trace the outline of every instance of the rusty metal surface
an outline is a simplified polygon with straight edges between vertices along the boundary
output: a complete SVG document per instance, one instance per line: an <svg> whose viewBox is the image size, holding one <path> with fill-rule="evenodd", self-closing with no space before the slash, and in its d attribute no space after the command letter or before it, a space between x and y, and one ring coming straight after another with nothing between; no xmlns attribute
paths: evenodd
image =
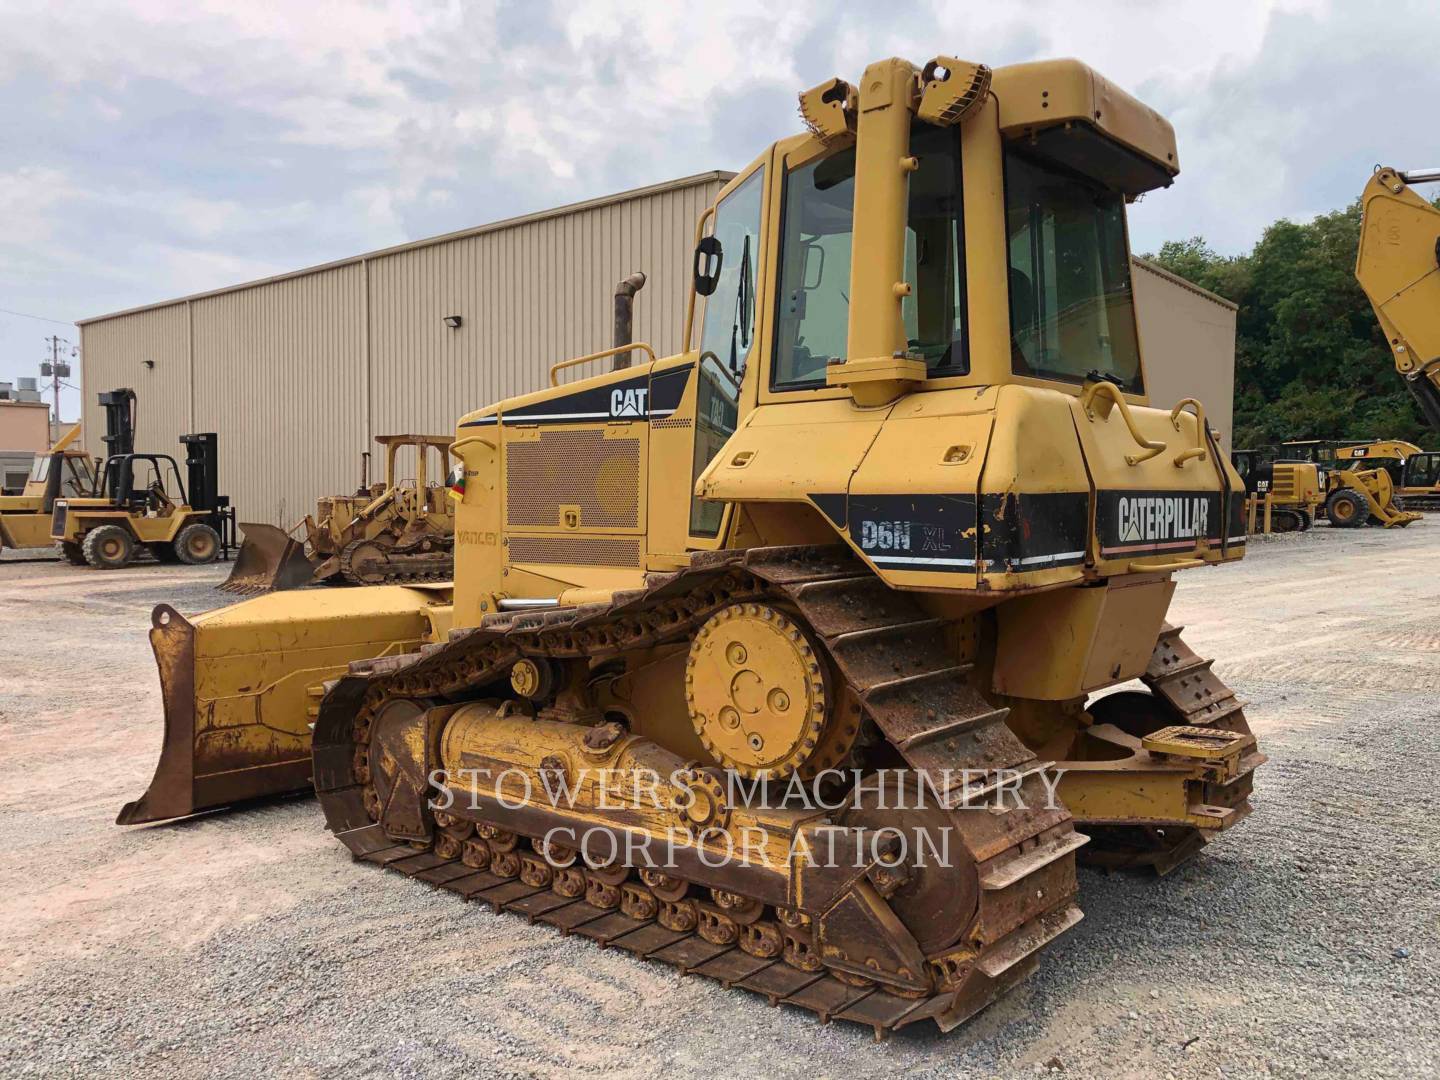
<svg viewBox="0 0 1440 1080"><path fill-rule="evenodd" d="M316 567L305 554L304 544L277 527L261 523L240 523L245 538L236 556L230 575L218 588L223 591L242 595L297 588L311 582Z"/></svg>

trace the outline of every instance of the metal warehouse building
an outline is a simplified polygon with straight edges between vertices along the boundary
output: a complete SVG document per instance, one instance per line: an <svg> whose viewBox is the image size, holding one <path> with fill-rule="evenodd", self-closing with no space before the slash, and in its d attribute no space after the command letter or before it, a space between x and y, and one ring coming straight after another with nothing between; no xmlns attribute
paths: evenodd
<svg viewBox="0 0 1440 1080"><path fill-rule="evenodd" d="M498 398L544 387L550 363L611 346L614 284L632 271L643 270L650 280L635 301L635 336L665 355L680 348L696 221L732 173L711 172L387 249L242 285L81 321L86 447L98 454L105 424L96 393L125 385L138 394L137 449L179 455L179 434L211 430L219 433L220 483L241 517L288 527L314 508L317 496L351 491L360 480L360 456L375 435L408 432L450 434L459 415Z"/></svg>
<svg viewBox="0 0 1440 1080"><path fill-rule="evenodd" d="M179 434L212 430L219 434L221 490L231 497L240 518L288 527L314 508L316 497L350 490L360 482L360 456L376 434L452 432L457 416L491 401L546 386L549 364L610 346L614 283L636 269L650 278L635 304L635 335L663 356L678 351L690 276L695 222L732 174L716 171L395 247L267 279L81 321L86 446L95 454L104 428L96 393L127 385L139 394L138 449L179 455ZM1233 388L1235 306L1138 259L1133 284L1153 403L1167 405L1186 395L1202 399L1210 422L1228 442Z"/></svg>

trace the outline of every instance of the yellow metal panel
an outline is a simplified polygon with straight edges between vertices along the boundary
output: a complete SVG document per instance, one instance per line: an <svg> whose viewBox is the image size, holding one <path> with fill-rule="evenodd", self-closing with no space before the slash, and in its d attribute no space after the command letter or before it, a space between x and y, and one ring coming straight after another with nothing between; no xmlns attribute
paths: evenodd
<svg viewBox="0 0 1440 1080"><path fill-rule="evenodd" d="M995 428L979 489L987 536L985 576L988 587L999 589L1034 587L1078 580L1083 574L1083 556L1089 537L1090 481L1070 417L1072 398L1058 390L1009 385L992 392L996 410Z"/></svg>
<svg viewBox="0 0 1440 1080"><path fill-rule="evenodd" d="M1145 671L1174 589L1173 580L1151 580L1023 596L1001 605L996 612L999 630L993 688L999 693L1043 700L1066 700L1137 677Z"/></svg>
<svg viewBox="0 0 1440 1080"><path fill-rule="evenodd" d="M992 87L1000 103L1000 127L1008 137L1070 121L1079 121L1091 124L1119 142L1174 173L1179 171L1173 127L1165 118L1076 59L1065 59L1012 65L999 68L994 73Z"/></svg>
<svg viewBox="0 0 1440 1080"><path fill-rule="evenodd" d="M860 410L847 398L762 406L750 412L727 446L701 475L700 486L707 498L750 501L803 501L813 493L843 493L890 410L886 409Z"/></svg>
<svg viewBox="0 0 1440 1080"><path fill-rule="evenodd" d="M976 526L976 493L992 430L995 391L954 390L909 396L896 403L849 485L849 539L886 580L900 586L974 589L979 536Z"/></svg>

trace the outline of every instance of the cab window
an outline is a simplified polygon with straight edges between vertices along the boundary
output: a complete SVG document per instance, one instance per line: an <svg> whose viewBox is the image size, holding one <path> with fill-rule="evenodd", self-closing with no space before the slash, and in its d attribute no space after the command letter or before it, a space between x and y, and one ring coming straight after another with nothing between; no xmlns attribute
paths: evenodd
<svg viewBox="0 0 1440 1080"><path fill-rule="evenodd" d="M713 356L707 355L701 358L697 366L697 387L692 485L736 430L738 414L739 383L724 364L718 363ZM723 517L724 503L699 499L692 496L689 529L692 536L712 537L717 535Z"/></svg>
<svg viewBox="0 0 1440 1080"><path fill-rule="evenodd" d="M1144 393L1134 311L1123 196L1063 167L1030 157L1012 147L1005 152L1005 183L1013 369L1016 374L1078 383L1092 372L1115 381L1128 393Z"/></svg>
<svg viewBox="0 0 1440 1080"><path fill-rule="evenodd" d="M777 389L798 388L824 384L827 364L845 359L847 335L854 197L855 151L850 148L791 171L786 177L783 207L779 308L771 387Z"/></svg>
<svg viewBox="0 0 1440 1080"><path fill-rule="evenodd" d="M755 319L756 272L760 256L759 241L764 169L758 170L718 204L711 233L720 245L720 262L716 287L706 299L700 344L701 354L715 357L737 375L742 374L753 342Z"/></svg>
<svg viewBox="0 0 1440 1080"><path fill-rule="evenodd" d="M720 243L720 263L716 288L706 300L697 372L697 387L693 457L692 486L737 427L739 390L754 339L756 274L760 253L761 203L765 172L762 167L717 204L712 234ZM712 537L718 534L725 504L697 499L691 494L690 535Z"/></svg>
<svg viewBox="0 0 1440 1080"><path fill-rule="evenodd" d="M826 366L846 360L854 202L855 153L852 147L790 171L786 179L782 218L782 245L775 359L771 380L773 390L824 386ZM905 280L913 286L901 303L909 353L924 359L931 377L967 373L963 220L959 143L956 131L917 123L912 130L911 149L920 167L910 175L905 246Z"/></svg>
<svg viewBox="0 0 1440 1080"><path fill-rule="evenodd" d="M1440 454L1425 453L1410 456L1406 463L1406 486L1431 488L1440 483Z"/></svg>

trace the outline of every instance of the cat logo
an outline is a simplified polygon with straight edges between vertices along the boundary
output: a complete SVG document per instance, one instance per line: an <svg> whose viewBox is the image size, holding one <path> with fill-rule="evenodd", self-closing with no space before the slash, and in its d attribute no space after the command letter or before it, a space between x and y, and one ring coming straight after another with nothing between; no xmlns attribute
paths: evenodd
<svg viewBox="0 0 1440 1080"><path fill-rule="evenodd" d="M622 389L618 388L611 391L610 406L610 416L615 417L642 417L646 415L648 388Z"/></svg>

